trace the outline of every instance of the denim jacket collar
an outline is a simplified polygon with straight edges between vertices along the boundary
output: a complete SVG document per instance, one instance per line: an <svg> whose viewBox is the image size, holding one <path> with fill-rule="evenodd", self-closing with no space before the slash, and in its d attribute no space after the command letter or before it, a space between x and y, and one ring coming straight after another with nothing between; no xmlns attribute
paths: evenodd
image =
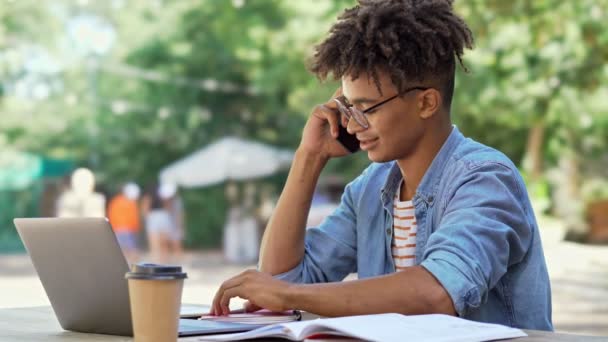
<svg viewBox="0 0 608 342"><path fill-rule="evenodd" d="M435 200L437 190L443 169L455 149L465 138L455 125L448 137L428 168L419 185L413 199L414 206L417 207L422 201L428 206L432 206ZM389 163L390 170L387 178L381 190L381 197L384 208L391 208L392 199L402 178L401 172L396 161Z"/></svg>

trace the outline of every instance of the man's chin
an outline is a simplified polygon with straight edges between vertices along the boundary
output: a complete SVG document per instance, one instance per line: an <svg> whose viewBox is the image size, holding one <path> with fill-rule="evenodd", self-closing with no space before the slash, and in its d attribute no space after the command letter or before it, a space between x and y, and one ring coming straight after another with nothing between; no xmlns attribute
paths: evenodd
<svg viewBox="0 0 608 342"><path fill-rule="evenodd" d="M374 151L368 151L368 159L373 162L378 163L383 163L388 162L394 160L386 156L376 152L375 154Z"/></svg>

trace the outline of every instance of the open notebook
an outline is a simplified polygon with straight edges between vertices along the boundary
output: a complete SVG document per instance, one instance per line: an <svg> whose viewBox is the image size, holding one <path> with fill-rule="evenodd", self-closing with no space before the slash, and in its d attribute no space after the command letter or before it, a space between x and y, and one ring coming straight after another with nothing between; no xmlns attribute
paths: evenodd
<svg viewBox="0 0 608 342"><path fill-rule="evenodd" d="M407 316L399 314L390 313L386 314L368 315L320 319L308 321L274 324L242 333L226 334L205 336L201 341L229 341L265 337L271 337L284 338L297 341L312 337L325 334L349 337L372 341L393 342L411 341L432 342L458 342L487 341L528 336L522 330L500 325L475 322L452 316L436 314Z"/></svg>

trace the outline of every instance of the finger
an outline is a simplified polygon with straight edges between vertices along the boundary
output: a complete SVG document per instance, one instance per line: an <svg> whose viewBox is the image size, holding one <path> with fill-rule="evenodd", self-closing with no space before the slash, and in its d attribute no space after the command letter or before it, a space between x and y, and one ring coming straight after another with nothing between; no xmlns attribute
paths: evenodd
<svg viewBox="0 0 608 342"><path fill-rule="evenodd" d="M222 315L227 315L230 313L229 302L230 304L230 299L238 296L239 297L243 298L243 294L240 294L241 290L241 287L235 287L227 290L223 293L219 303L221 311L220 311Z"/></svg>
<svg viewBox="0 0 608 342"><path fill-rule="evenodd" d="M324 105L326 106L335 112L337 112L339 116L339 121L345 129L348 124L348 120L339 110L338 105L335 100L343 95L341 88L340 86L333 95L332 98Z"/></svg>
<svg viewBox="0 0 608 342"><path fill-rule="evenodd" d="M338 134L339 126L338 128L339 122L339 113L336 108L335 110L329 107L325 104L317 106L317 111L322 112L325 119L329 124L331 135L335 138L337 138L339 133Z"/></svg>
<svg viewBox="0 0 608 342"><path fill-rule="evenodd" d="M218 291L216 293L213 300L212 305L213 314L216 315L222 315L223 311L221 305L221 298L223 297L225 293L228 289L224 289L223 284Z"/></svg>
<svg viewBox="0 0 608 342"><path fill-rule="evenodd" d="M234 280L236 279L232 278L222 283L222 284L216 292L213 299L211 313L215 315L221 315L222 312L219 303L222 296L225 291L229 288L233 287L232 283L233 284L237 282Z"/></svg>
<svg viewBox="0 0 608 342"><path fill-rule="evenodd" d="M232 288L240 286L243 283L249 278L260 272L251 269L242 272L236 276L229 279L222 283L222 284L216 293L214 297L212 306L213 310L216 315L221 315L222 311L220 301L224 293L228 290Z"/></svg>
<svg viewBox="0 0 608 342"><path fill-rule="evenodd" d="M225 292L226 291L218 291L216 294L216 295L213 302L214 314L218 316L219 316L223 315L223 311L221 305L221 298L224 296Z"/></svg>
<svg viewBox="0 0 608 342"><path fill-rule="evenodd" d="M250 301L246 301L243 305L243 308L246 313L253 312L257 311L262 309L262 307L256 305Z"/></svg>
<svg viewBox="0 0 608 342"><path fill-rule="evenodd" d="M349 120L346 116L341 114L340 116L340 120L343 127L346 128L348 125Z"/></svg>
<svg viewBox="0 0 608 342"><path fill-rule="evenodd" d="M223 291L219 290L215 293L212 303L210 313L212 315L217 315L221 312L218 310L219 302L219 298L221 298L221 293L222 295Z"/></svg>
<svg viewBox="0 0 608 342"><path fill-rule="evenodd" d="M334 138L338 138L339 132L339 125L341 125L340 121L340 116L341 116L338 111L337 115L335 112L331 113L333 114L328 116L328 120L330 127L330 131L332 135Z"/></svg>

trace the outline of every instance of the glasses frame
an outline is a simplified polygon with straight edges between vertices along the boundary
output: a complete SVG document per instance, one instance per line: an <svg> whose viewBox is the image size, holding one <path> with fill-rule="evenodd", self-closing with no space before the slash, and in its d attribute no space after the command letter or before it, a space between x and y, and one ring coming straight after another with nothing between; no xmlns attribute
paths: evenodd
<svg viewBox="0 0 608 342"><path fill-rule="evenodd" d="M339 112L347 118L347 121L350 121L351 117L361 126L365 128L369 128L369 122L366 117L369 112L391 101L396 98L415 90L423 90L431 89L428 87L413 87L405 90L401 95L397 94L376 104L373 105L365 110L361 110L353 106L353 104L346 104L346 97L342 95L334 99L338 106Z"/></svg>

